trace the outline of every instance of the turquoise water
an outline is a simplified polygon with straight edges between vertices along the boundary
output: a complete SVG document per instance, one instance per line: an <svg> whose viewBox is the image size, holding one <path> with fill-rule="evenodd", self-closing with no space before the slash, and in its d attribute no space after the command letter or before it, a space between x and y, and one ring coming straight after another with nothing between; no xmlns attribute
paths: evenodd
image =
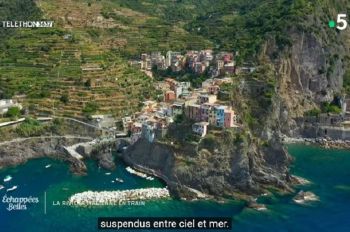
<svg viewBox="0 0 350 232"><path fill-rule="evenodd" d="M111 175L105 175L106 171L97 168L92 161L88 163L89 175L82 177L73 176L69 171L67 164L47 159L32 160L21 166L0 171L0 183L9 188L17 184L19 189L6 196L30 197L39 197L39 203L28 205L28 209L23 211L7 211L5 203L0 202L0 231L46 231L50 230L63 231L97 231L97 217L110 216L230 216L234 219L233 231L350 231L350 151L342 150L327 150L312 146L296 145L291 145L288 150L296 158L292 168L293 173L312 181L312 185L298 188L304 190L310 190L320 197L320 202L316 202L306 206L301 206L294 203L291 198L295 195L261 197L259 201L267 204L268 211L260 212L245 208L243 202L231 201L223 204L207 201L188 202L175 200L149 201L142 205L129 205L109 207L80 208L58 205L53 205L66 200L74 193L89 190L115 190L148 187L161 187L165 185L159 180L150 181L131 175L125 171L125 166L119 161L116 169ZM11 175L14 179L4 184L2 180L7 175ZM124 179L125 183L111 183L116 177ZM46 192L47 202L45 215L44 192ZM1 198L5 193L4 188L0 192ZM52 164L51 168L44 168L48 164Z"/></svg>

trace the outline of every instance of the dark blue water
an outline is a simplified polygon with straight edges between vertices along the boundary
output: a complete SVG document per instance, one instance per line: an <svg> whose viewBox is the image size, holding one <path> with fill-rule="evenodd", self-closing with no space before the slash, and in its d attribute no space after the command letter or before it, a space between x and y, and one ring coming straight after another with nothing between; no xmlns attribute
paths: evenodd
<svg viewBox="0 0 350 232"><path fill-rule="evenodd" d="M125 167L120 161L116 170L109 176L105 175L106 171L98 169L93 162L88 162L89 176L75 177L70 173L66 164L61 162L45 159L33 160L21 166L0 171L0 185L5 175L10 175L14 178L5 187L18 186L17 190L8 195L23 197L39 197L40 203L28 205L28 209L23 211L6 211L6 204L0 202L0 231L97 231L97 217L102 216L225 216L234 217L233 231L350 231L350 151L342 150L327 150L311 146L291 145L288 150L296 158L291 171L295 174L311 180L311 185L296 188L313 192L320 197L320 201L304 206L295 204L292 199L295 194L281 196L277 194L266 197L261 197L259 201L267 204L268 210L264 212L260 212L245 208L243 203L238 201L229 201L224 204L208 201L189 202L174 200L148 201L144 205L136 206L132 205L86 208L55 205L55 202L65 201L74 193L90 190L114 190L150 187L163 187L163 183L157 180L150 181L131 175L125 171ZM125 183L110 183L116 177L124 179ZM45 215L44 192L47 196L46 213ZM46 164L52 164L51 168L45 169ZM4 189L0 191L0 197L5 194Z"/></svg>

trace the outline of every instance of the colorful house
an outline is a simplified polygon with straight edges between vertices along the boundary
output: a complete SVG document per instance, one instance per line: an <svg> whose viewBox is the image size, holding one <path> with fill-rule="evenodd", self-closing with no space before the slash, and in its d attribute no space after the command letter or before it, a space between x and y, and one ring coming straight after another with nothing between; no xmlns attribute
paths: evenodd
<svg viewBox="0 0 350 232"><path fill-rule="evenodd" d="M213 95L217 95L219 93L220 87L217 85L212 85L208 87L208 92Z"/></svg>
<svg viewBox="0 0 350 232"><path fill-rule="evenodd" d="M207 133L207 126L210 124L207 122L199 122L192 125L192 131L196 134L202 137L204 137Z"/></svg>
<svg viewBox="0 0 350 232"><path fill-rule="evenodd" d="M236 122L236 116L234 111L232 110L225 110L225 114L224 125L225 128L229 128L234 127L234 126Z"/></svg>
<svg viewBox="0 0 350 232"><path fill-rule="evenodd" d="M182 103L175 102L177 103L172 104L171 108L172 112L172 116L180 115L183 114L183 110L184 104Z"/></svg>
<svg viewBox="0 0 350 232"><path fill-rule="evenodd" d="M171 91L166 91L165 94L165 98L164 96L165 102L171 102L175 100L176 99L176 95L175 92L170 90Z"/></svg>
<svg viewBox="0 0 350 232"><path fill-rule="evenodd" d="M198 121L200 120L200 110L201 106L197 104L189 104L186 108L186 116L189 118L193 120Z"/></svg>
<svg viewBox="0 0 350 232"><path fill-rule="evenodd" d="M200 120L206 122L210 122L209 117L210 119L210 114L212 110L213 106L211 104L207 103L200 105Z"/></svg>
<svg viewBox="0 0 350 232"><path fill-rule="evenodd" d="M200 104L209 103L211 104L216 102L217 100L217 96L215 95L201 94L198 98L199 105Z"/></svg>
<svg viewBox="0 0 350 232"><path fill-rule="evenodd" d="M217 105L219 106L214 106L215 117L216 121L215 126L220 127L224 127L225 117L225 111L226 107L221 105Z"/></svg>

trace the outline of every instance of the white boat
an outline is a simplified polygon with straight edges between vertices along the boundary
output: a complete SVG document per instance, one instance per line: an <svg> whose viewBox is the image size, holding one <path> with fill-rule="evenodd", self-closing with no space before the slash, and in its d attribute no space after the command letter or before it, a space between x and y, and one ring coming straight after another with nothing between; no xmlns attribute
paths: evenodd
<svg viewBox="0 0 350 232"><path fill-rule="evenodd" d="M109 172L107 173L104 174L106 175L111 175L111 173Z"/></svg>
<svg viewBox="0 0 350 232"><path fill-rule="evenodd" d="M114 180L120 183L123 183L125 181L119 178L117 178Z"/></svg>
<svg viewBox="0 0 350 232"><path fill-rule="evenodd" d="M3 181L6 182L8 182L13 178L9 175L7 175L4 179Z"/></svg>
<svg viewBox="0 0 350 232"><path fill-rule="evenodd" d="M3 185L0 185L0 190L1 190L5 187Z"/></svg>
<svg viewBox="0 0 350 232"><path fill-rule="evenodd" d="M50 168L51 166L51 164L49 164L44 167L46 168Z"/></svg>
<svg viewBox="0 0 350 232"><path fill-rule="evenodd" d="M7 192L13 191L17 189L18 186L14 186L8 189L7 188Z"/></svg>

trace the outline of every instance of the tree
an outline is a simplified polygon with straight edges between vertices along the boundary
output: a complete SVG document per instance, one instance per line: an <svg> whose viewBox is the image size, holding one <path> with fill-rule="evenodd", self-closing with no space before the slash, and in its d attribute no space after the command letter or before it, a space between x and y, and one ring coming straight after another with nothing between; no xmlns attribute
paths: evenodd
<svg viewBox="0 0 350 232"><path fill-rule="evenodd" d="M90 118L92 114L94 114L97 110L98 112L99 106L96 104L98 103L92 102L88 102L85 107L84 107L82 111L87 118Z"/></svg>
<svg viewBox="0 0 350 232"><path fill-rule="evenodd" d="M20 108L15 106L16 107L10 107L7 112L6 115L6 116L10 118L15 119L21 116L21 112Z"/></svg>
<svg viewBox="0 0 350 232"><path fill-rule="evenodd" d="M64 103L65 104L67 104L69 102L69 98L68 94L64 94L60 97L60 101Z"/></svg>

